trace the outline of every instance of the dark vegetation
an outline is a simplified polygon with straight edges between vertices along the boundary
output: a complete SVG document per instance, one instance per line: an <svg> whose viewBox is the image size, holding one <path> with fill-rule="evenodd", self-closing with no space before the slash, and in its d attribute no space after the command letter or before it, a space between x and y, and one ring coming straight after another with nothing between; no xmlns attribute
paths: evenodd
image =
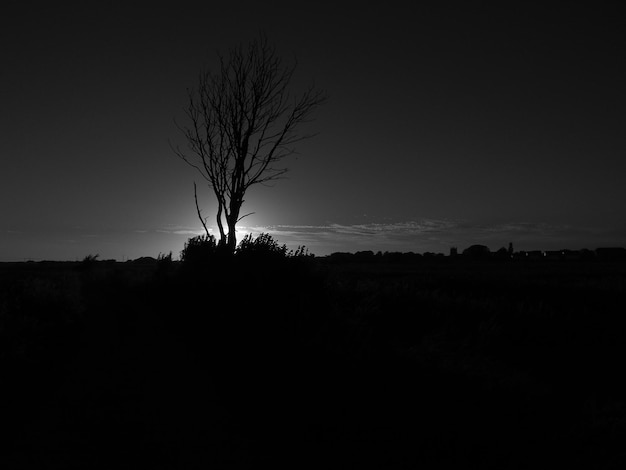
<svg viewBox="0 0 626 470"><path fill-rule="evenodd" d="M221 254L210 237L189 240L180 263L165 255L124 263L87 258L81 263L8 263L0 265L0 328L1 406L5 468L156 468L257 467L260 463L297 468L555 468L574 464L587 468L623 468L626 461L626 388L622 363L626 355L626 262L620 258L536 259L502 257L354 255L314 258L302 251L290 252L267 237L258 241L248 238L236 256Z"/></svg>

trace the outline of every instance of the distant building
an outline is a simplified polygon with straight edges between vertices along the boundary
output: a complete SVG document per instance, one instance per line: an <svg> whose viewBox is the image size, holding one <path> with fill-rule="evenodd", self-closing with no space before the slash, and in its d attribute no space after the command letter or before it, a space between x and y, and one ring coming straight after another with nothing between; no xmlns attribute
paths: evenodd
<svg viewBox="0 0 626 470"><path fill-rule="evenodd" d="M567 250L562 250L562 253L563 259L570 260L580 260L582 256L580 251L578 250L569 250L565 249Z"/></svg>
<svg viewBox="0 0 626 470"><path fill-rule="evenodd" d="M549 260L556 260L561 259L562 255L562 251L560 250L550 250L544 252L544 258L548 259Z"/></svg>
<svg viewBox="0 0 626 470"><path fill-rule="evenodd" d="M538 250L535 250L531 251L519 251L514 254L514 259L531 260L542 259L544 258L544 254L542 251Z"/></svg>

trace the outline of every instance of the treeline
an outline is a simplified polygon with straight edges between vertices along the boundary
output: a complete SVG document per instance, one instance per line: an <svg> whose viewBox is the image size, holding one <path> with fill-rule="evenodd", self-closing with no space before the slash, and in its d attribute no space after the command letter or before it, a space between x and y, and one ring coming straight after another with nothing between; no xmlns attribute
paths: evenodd
<svg viewBox="0 0 626 470"><path fill-rule="evenodd" d="M443 260L453 259L457 260L510 261L522 261L526 260L533 261L553 261L557 260L566 261L626 261L626 248L605 248L573 250L568 249L544 251L539 250L525 251L513 251L510 245L508 249L503 247L494 252L484 245L472 245L460 254L456 248L452 248L449 254L427 252L423 253L407 252L389 252L358 251L354 253L346 252L336 252L321 258L332 263L359 262L372 263L391 263L410 264L422 261Z"/></svg>

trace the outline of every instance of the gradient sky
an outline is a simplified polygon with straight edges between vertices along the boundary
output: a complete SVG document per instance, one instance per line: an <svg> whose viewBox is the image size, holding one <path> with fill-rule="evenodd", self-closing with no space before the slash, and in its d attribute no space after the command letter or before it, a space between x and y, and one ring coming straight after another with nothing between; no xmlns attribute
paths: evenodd
<svg viewBox="0 0 626 470"><path fill-rule="evenodd" d="M262 29L286 61L298 57L295 91L312 82L327 91L330 99L304 131L320 134L298 146L299 156L288 161L289 177L272 186L250 189L242 212L256 212L243 220L240 234L268 232L291 247L304 244L315 254L362 250L443 252L481 242L494 250L512 241L516 250L626 246L626 47L624 18L615 11L570 6L555 9L532 9L523 3L494 9L469 6L410 6L408 2L323 3L235 2L117 3L42 6L8 1L0 21L1 58L0 77L0 261L32 259L73 260L98 253L101 258L122 260L171 252L177 257L186 239L201 231L193 200L193 182L198 175L173 154L168 143L184 145L173 119L183 120L187 87L194 87L200 67L215 64L215 54L254 37ZM216 207L209 189L202 187L198 195L211 224Z"/></svg>

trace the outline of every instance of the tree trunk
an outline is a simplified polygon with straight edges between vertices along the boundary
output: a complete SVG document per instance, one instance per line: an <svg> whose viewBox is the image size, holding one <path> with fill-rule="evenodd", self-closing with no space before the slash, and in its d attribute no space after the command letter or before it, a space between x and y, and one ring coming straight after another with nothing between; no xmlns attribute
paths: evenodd
<svg viewBox="0 0 626 470"><path fill-rule="evenodd" d="M225 235L222 219L223 208L223 204L218 195L218 210L216 220L217 218L217 223L220 234L220 238L219 245L224 246L226 243L226 233Z"/></svg>
<svg viewBox="0 0 626 470"><path fill-rule="evenodd" d="M230 253L234 253L236 249L237 244L235 226L229 224L228 243L228 250Z"/></svg>
<svg viewBox="0 0 626 470"><path fill-rule="evenodd" d="M236 199L231 199L230 211L227 217L228 233L228 248L230 253L234 253L236 249L237 244L236 231L236 225L238 221L241 207L241 203L239 203L239 198L234 198Z"/></svg>

